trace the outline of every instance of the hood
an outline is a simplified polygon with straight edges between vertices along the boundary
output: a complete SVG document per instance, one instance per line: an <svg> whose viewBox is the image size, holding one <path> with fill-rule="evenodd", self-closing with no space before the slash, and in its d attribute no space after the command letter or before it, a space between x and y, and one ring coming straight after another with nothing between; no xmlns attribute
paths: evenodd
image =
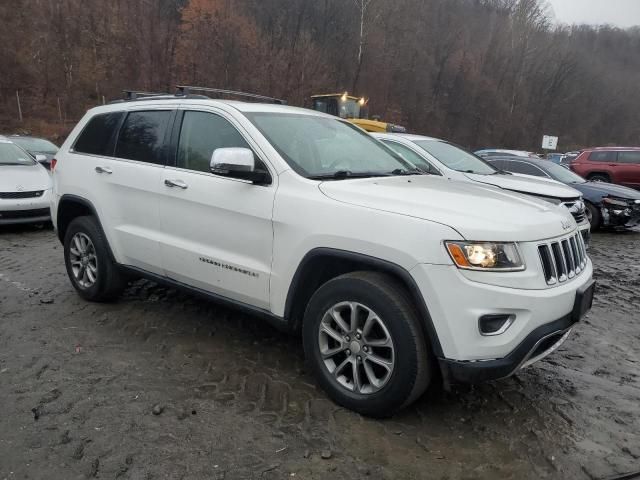
<svg viewBox="0 0 640 480"><path fill-rule="evenodd" d="M585 183L576 185L575 188L579 189L584 195L588 199L599 202L602 197L610 196L636 200L640 199L640 191L635 190L624 186L601 182L587 182Z"/></svg>
<svg viewBox="0 0 640 480"><path fill-rule="evenodd" d="M572 199L581 196L580 192L573 188L554 180L525 175L513 174L505 174L483 175L465 173L465 176L473 181L495 186L503 189L536 196L554 197L560 199Z"/></svg>
<svg viewBox="0 0 640 480"><path fill-rule="evenodd" d="M34 165L22 165L18 166L8 165L0 165L0 192L34 191L51 189L51 181L50 176L46 169L39 164Z"/></svg>
<svg viewBox="0 0 640 480"><path fill-rule="evenodd" d="M466 239L493 241L530 241L549 238L565 234L576 228L576 224L568 210L534 198L468 182L454 181L434 176L397 176L390 177L333 181L327 181L320 184L319 188L328 197L341 202L436 222L452 227Z"/></svg>

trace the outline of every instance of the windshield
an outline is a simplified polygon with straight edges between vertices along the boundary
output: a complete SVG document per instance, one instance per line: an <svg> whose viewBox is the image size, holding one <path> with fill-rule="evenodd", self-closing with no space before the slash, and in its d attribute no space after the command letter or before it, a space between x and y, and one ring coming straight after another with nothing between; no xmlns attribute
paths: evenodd
<svg viewBox="0 0 640 480"><path fill-rule="evenodd" d="M415 140L413 141L447 167L454 170L467 173L471 173L483 175L492 175L499 171L478 157L452 144L438 140Z"/></svg>
<svg viewBox="0 0 640 480"><path fill-rule="evenodd" d="M358 102L352 99L349 99L345 101L339 100L339 116L342 118L353 118L357 119L360 118L360 106Z"/></svg>
<svg viewBox="0 0 640 480"><path fill-rule="evenodd" d="M552 178L563 183L573 184L577 184L586 183L586 180L582 177L571 171L566 168L554 163L549 162L549 164L545 163L544 168L549 174Z"/></svg>
<svg viewBox="0 0 640 480"><path fill-rule="evenodd" d="M22 149L12 143L0 143L0 166L9 165L34 165L36 162Z"/></svg>
<svg viewBox="0 0 640 480"><path fill-rule="evenodd" d="M16 137L12 137L11 141L17 144L26 150L30 152L35 152L53 154L57 153L58 147L54 144L44 139L36 138Z"/></svg>
<svg viewBox="0 0 640 480"><path fill-rule="evenodd" d="M399 174L415 171L413 167L387 147L356 127L347 122L336 119L307 115L265 112L245 114L268 140L289 165L298 173L308 178L347 177L352 176L375 176Z"/></svg>

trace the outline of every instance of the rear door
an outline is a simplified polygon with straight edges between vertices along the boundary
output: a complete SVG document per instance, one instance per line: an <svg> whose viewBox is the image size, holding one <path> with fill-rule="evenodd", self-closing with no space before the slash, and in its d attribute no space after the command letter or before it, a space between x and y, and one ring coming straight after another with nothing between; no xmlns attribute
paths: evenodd
<svg viewBox="0 0 640 480"><path fill-rule="evenodd" d="M640 186L640 150L631 150L629 151L622 151L618 152L618 164L617 168L618 172L617 177L617 183L636 188Z"/></svg>
<svg viewBox="0 0 640 480"><path fill-rule="evenodd" d="M250 182L212 174L208 168L214 149L233 147L251 148L260 167L269 171L257 146L234 120L225 113L216 109L198 110L187 109L178 113L172 139L172 161L162 173L161 187L163 192L159 205L163 233L161 247L165 275L180 282L254 306L267 309L269 305L269 286L273 239L272 214L277 179L272 170L270 185L255 185Z"/></svg>
<svg viewBox="0 0 640 480"><path fill-rule="evenodd" d="M160 230L159 206L161 190L162 173L164 169L166 153L165 144L175 112L170 107L164 106L129 111L123 119L115 143L113 157L100 163L96 168L96 172L106 186L106 193L102 200L102 208L106 216L106 224L111 231L110 240L113 246L119 253L121 263L159 274L163 272L159 242Z"/></svg>
<svg viewBox="0 0 640 480"><path fill-rule="evenodd" d="M588 160L581 165L583 172L575 171L588 179L590 174L605 173L616 184L619 171L618 155L616 151L596 150L588 153Z"/></svg>

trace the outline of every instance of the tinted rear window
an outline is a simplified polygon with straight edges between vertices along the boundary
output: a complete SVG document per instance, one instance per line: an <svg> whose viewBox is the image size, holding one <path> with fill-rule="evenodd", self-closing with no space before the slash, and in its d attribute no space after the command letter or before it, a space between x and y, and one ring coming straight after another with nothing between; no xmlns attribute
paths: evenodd
<svg viewBox="0 0 640 480"><path fill-rule="evenodd" d="M633 164L640 164L640 151L627 151L623 152L618 152L618 159L620 163Z"/></svg>
<svg viewBox="0 0 640 480"><path fill-rule="evenodd" d="M539 168L534 165L528 163L523 161L511 160L506 160L504 169L510 172L529 175L534 176L538 176L542 177L545 176L544 172Z"/></svg>
<svg viewBox="0 0 640 480"><path fill-rule="evenodd" d="M110 156L112 153L110 146L116 130L125 112L114 112L110 113L97 115L90 120L78 138L73 148L75 152L106 156Z"/></svg>
<svg viewBox="0 0 640 480"><path fill-rule="evenodd" d="M164 160L162 154L162 149L165 131L171 115L171 111L138 111L129 113L120 131L116 148L115 157L157 164L163 164Z"/></svg>
<svg viewBox="0 0 640 480"><path fill-rule="evenodd" d="M590 161L599 162L608 162L613 163L617 161L617 153L613 151L595 151L590 153L589 158Z"/></svg>

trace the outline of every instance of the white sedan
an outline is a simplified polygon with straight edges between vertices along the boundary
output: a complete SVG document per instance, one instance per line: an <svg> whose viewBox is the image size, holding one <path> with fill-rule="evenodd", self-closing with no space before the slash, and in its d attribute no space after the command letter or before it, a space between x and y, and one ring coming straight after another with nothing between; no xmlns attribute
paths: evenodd
<svg viewBox="0 0 640 480"><path fill-rule="evenodd" d="M42 223L50 221L50 201L52 184L50 176L47 170L24 150L4 137L0 137L0 225L27 223Z"/></svg>

